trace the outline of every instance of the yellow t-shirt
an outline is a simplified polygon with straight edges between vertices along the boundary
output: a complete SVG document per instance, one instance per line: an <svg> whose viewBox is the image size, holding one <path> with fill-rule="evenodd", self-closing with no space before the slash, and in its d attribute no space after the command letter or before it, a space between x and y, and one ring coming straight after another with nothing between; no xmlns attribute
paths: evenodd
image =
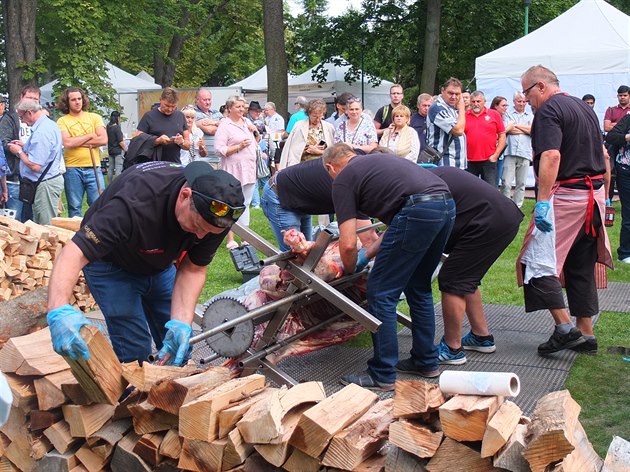
<svg viewBox="0 0 630 472"><path fill-rule="evenodd" d="M75 137L91 133L95 133L98 127L105 127L103 120L98 114L83 111L79 116L73 116L69 114L63 116L56 121L62 133L64 131L68 132L71 137ZM92 167L92 161L90 155L90 149L86 147L77 147L75 148L64 148L64 159L66 167ZM93 149L92 151L97 166L100 166L100 153L98 149Z"/></svg>

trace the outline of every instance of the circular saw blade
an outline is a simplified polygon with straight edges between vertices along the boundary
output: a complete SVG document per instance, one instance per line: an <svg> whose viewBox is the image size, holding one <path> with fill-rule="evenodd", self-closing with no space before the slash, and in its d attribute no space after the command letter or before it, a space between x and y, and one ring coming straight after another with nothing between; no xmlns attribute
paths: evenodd
<svg viewBox="0 0 630 472"><path fill-rule="evenodd" d="M237 357L246 352L253 342L254 334L254 325L252 320L247 320L223 331L205 340L207 344L213 351L222 356L227 357ZM207 305L206 309L203 316L203 327L204 331L214 328L243 315L249 312L244 305L236 299L228 297L221 297L215 299Z"/></svg>

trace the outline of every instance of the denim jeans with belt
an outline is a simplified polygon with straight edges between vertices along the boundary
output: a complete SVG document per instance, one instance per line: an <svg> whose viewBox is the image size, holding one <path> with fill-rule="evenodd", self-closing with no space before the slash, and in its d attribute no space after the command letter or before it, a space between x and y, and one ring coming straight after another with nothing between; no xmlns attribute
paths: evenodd
<svg viewBox="0 0 630 472"><path fill-rule="evenodd" d="M630 167L616 162L617 188L621 205L620 239L618 251L618 258L621 260L630 257Z"/></svg>
<svg viewBox="0 0 630 472"><path fill-rule="evenodd" d="M393 383L396 378L395 367L398 361L397 316L396 310L400 294L404 291L410 310L412 338L411 356L419 370L428 371L438 368L437 350L434 345L435 319L431 285L431 277L440 260L455 219L455 203L446 193L443 199L405 205L393 219L385 233L374 266L369 274L367 291L369 312L382 322L378 331L372 335L375 355L368 362L368 371L372 378L381 383Z"/></svg>
<svg viewBox="0 0 630 472"><path fill-rule="evenodd" d="M19 182L7 181L8 196L8 200L6 203L6 208L11 209L16 211L15 219L22 222L27 221L22 218L22 213L23 203L19 199Z"/></svg>
<svg viewBox="0 0 630 472"><path fill-rule="evenodd" d="M112 345L116 354L121 362L128 362L136 360L145 361L151 353L152 341L155 342L156 348L160 349L167 330L164 326L170 319L172 294L175 278L176 268L172 266L158 274L152 276L133 274L109 262L91 262L82 269L89 287L105 318Z"/></svg>
<svg viewBox="0 0 630 472"><path fill-rule="evenodd" d="M271 227L277 239L281 251L286 251L290 249L283 241L283 235L282 231L294 228L304 233L307 240L311 240L312 226L312 216L287 210L281 207L279 198L275 191L270 187L270 183L268 181L264 187L261 199L261 203L264 215L268 218Z"/></svg>
<svg viewBox="0 0 630 472"><path fill-rule="evenodd" d="M91 167L67 167L64 176L64 184L68 208L68 213L69 217L82 216L82 205L84 194L87 194L87 202L90 207L99 195L94 169ZM99 167L96 172L100 183L100 188L104 191L104 177Z"/></svg>

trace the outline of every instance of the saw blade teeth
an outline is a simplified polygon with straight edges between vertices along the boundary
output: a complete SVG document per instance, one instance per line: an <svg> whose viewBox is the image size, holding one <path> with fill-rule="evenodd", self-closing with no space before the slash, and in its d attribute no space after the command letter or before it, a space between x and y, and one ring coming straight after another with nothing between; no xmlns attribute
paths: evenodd
<svg viewBox="0 0 630 472"><path fill-rule="evenodd" d="M254 336L254 325L252 320L245 320L230 328L206 339L207 345L216 353L221 356L229 358L235 358L245 353L252 344ZM219 326L222 324L244 315L248 312L247 308L236 298L229 296L219 296L208 302L203 317L203 329L206 330Z"/></svg>

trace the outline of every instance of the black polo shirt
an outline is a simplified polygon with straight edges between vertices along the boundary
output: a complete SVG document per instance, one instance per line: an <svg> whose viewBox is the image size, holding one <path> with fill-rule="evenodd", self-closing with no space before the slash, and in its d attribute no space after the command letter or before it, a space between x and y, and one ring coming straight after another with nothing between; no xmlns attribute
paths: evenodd
<svg viewBox="0 0 630 472"><path fill-rule="evenodd" d="M334 213L334 207L332 197L332 179L324 167L321 158L303 162L280 171L276 177L278 194L282 208L291 211L313 215Z"/></svg>
<svg viewBox="0 0 630 472"><path fill-rule="evenodd" d="M188 128L184 114L178 110L174 110L172 114L168 115L164 114L157 109L153 109L145 113L139 123L137 128L138 130L157 137L165 135L171 138L178 134L183 134ZM172 142L162 145L162 160L171 162L180 163L180 146Z"/></svg>
<svg viewBox="0 0 630 472"><path fill-rule="evenodd" d="M209 264L228 231L218 234L209 234L200 241L195 235L184 231L175 217L175 205L180 190L185 182L182 165L165 162L150 162L131 167L111 183L85 214L81 228L72 239L89 260L110 262L132 273L144 275L154 275L168 268L186 250L191 261L200 267Z"/></svg>
<svg viewBox="0 0 630 472"><path fill-rule="evenodd" d="M373 154L354 157L335 179L333 185L333 199L338 219L340 224L352 218L358 218L361 213L377 218L388 225L402 207L407 196L417 194L436 194L448 192L448 187L440 178L414 163L402 158L387 154Z"/></svg>

